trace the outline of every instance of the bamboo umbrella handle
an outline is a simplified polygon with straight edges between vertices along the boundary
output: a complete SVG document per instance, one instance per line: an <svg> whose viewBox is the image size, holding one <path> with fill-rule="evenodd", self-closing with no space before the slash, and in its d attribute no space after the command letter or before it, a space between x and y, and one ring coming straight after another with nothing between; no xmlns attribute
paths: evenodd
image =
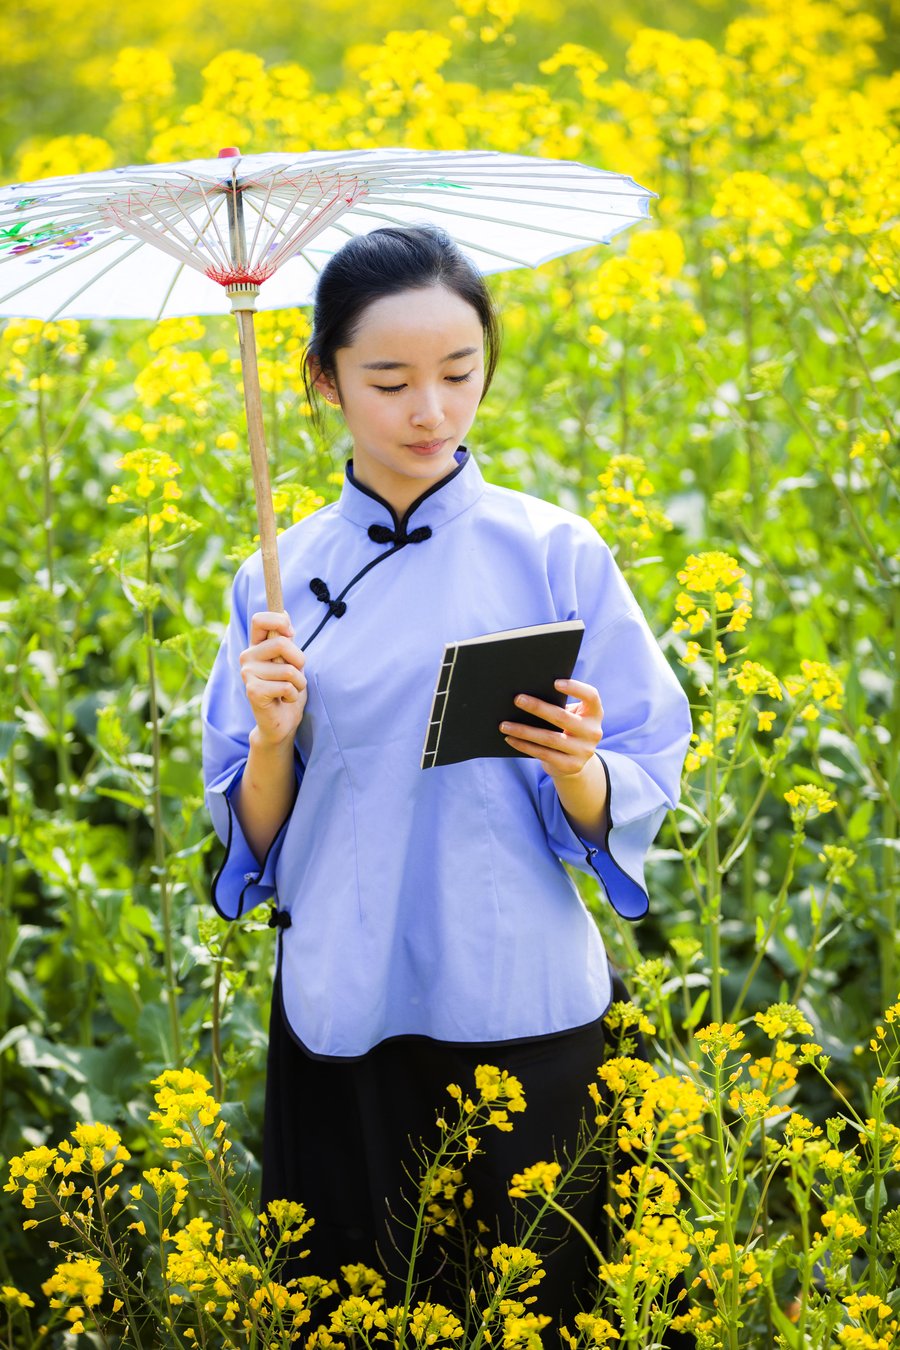
<svg viewBox="0 0 900 1350"><path fill-rule="evenodd" d="M235 308L239 337L245 405L267 604L269 611L280 612L284 610L281 578L276 543L277 538L265 439L253 316L253 308Z"/></svg>

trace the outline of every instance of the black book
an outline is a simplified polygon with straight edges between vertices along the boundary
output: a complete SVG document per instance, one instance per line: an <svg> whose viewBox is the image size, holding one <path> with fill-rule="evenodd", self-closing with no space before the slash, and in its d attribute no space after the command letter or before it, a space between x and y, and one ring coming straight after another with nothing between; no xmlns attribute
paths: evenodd
<svg viewBox="0 0 900 1350"><path fill-rule="evenodd" d="M563 708L568 696L554 687L555 680L571 678L584 634L584 621L577 619L498 631L446 645L438 674L420 767L424 769L480 757L528 757L506 741L498 726L504 720L547 729L552 724L513 703L517 694L528 694Z"/></svg>

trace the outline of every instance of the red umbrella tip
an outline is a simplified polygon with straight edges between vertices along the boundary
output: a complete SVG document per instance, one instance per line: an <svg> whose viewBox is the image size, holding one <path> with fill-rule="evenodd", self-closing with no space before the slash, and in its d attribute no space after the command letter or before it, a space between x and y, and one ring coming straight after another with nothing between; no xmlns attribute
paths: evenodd
<svg viewBox="0 0 900 1350"><path fill-rule="evenodd" d="M231 158L240 156L240 151L236 148L230 147L223 148L218 151L218 158Z"/></svg>

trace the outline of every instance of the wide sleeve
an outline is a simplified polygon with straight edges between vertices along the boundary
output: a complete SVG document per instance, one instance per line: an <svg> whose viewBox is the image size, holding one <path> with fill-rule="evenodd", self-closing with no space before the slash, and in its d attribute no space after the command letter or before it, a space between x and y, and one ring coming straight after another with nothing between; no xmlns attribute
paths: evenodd
<svg viewBox="0 0 900 1350"><path fill-rule="evenodd" d="M206 806L216 833L226 852L212 883L211 900L217 912L225 919L236 919L275 895L275 870L293 810L293 804L260 864L249 844L231 802L249 759L249 735L256 723L240 672L239 655L249 644L246 564L240 565L232 586L230 618L201 700L202 761ZM304 768L295 740L294 767L298 791L302 780Z"/></svg>
<svg viewBox="0 0 900 1350"><path fill-rule="evenodd" d="M610 903L621 916L632 921L644 917L649 907L644 871L646 856L668 810L678 805L682 770L692 730L689 700L610 554L605 560L601 585L617 616L598 626L595 617L608 605L586 603L582 607L587 616L585 636L572 677L597 687L603 707L602 738L595 752L603 765L607 782L607 831L601 847L576 833L563 810L553 780L540 765L538 790L540 809L550 848L564 861L600 880Z"/></svg>

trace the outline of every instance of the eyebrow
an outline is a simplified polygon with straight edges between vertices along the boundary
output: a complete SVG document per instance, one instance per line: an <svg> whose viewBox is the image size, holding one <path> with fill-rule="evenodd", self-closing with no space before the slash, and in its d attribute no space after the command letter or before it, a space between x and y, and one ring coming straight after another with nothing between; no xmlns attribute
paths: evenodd
<svg viewBox="0 0 900 1350"><path fill-rule="evenodd" d="M370 370L390 370L404 368L408 368L408 363L386 360L362 364L360 368ZM475 347L466 347L450 354L442 359L442 363L463 358L474 354L479 350Z"/></svg>

